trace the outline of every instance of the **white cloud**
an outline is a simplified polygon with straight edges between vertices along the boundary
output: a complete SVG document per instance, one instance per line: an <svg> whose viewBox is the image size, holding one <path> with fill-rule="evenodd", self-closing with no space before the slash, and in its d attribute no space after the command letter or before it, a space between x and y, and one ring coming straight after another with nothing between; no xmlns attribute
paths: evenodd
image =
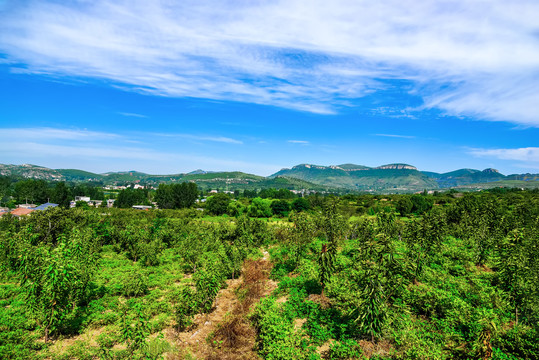
<svg viewBox="0 0 539 360"><path fill-rule="evenodd" d="M242 144L244 143L240 140L235 139L223 136L219 136L197 135L192 134L170 133L150 133L146 135L153 135L162 137L181 138L194 140L199 141L207 141L224 143L233 144Z"/></svg>
<svg viewBox="0 0 539 360"><path fill-rule="evenodd" d="M130 117L143 118L147 118L147 116L145 115L135 113L123 112L121 112L117 113L123 116Z"/></svg>
<svg viewBox="0 0 539 360"><path fill-rule="evenodd" d="M393 134L374 134L374 136L387 137L396 138L413 139L416 137L414 136L403 135Z"/></svg>
<svg viewBox="0 0 539 360"><path fill-rule="evenodd" d="M69 163L71 168L73 163L79 164L77 168L85 170L101 172L110 171L116 171L127 168L161 174L168 172L170 173L187 172L199 168L204 168L219 171L239 171L267 175L278 171L281 167L277 165L254 163L210 156L202 156L184 152L160 151L146 146L136 147L103 143L94 145L49 144L36 142L5 141L0 143L0 152L7 159L13 163L19 163L28 162L51 167L62 167L66 165L54 165Z"/></svg>
<svg viewBox="0 0 539 360"><path fill-rule="evenodd" d="M353 103L354 99L385 88L380 79L404 79L412 82L418 95L426 99L425 107L436 107L455 115L466 115L492 120L502 120L530 126L539 126L538 110L539 78L539 40L538 31L539 3L534 0L453 1L448 3L435 0L408 2L390 0L373 2L345 0L292 0L247 2L211 1L158 1L97 0L90 2L50 2L33 0L4 9L0 16L0 51L5 53L14 70L58 76L78 76L104 79L119 87L153 95L239 101L276 106L323 114L331 114Z"/></svg>
<svg viewBox="0 0 539 360"><path fill-rule="evenodd" d="M527 148L504 149L470 149L469 152L471 154L478 157L487 157L494 158L502 160L513 160L526 162L531 163L538 163L535 165L539 165L539 147L525 147Z"/></svg>
<svg viewBox="0 0 539 360"><path fill-rule="evenodd" d="M289 143L296 144L307 145L311 143L309 141L301 140L290 140L286 141Z"/></svg>
<svg viewBox="0 0 539 360"><path fill-rule="evenodd" d="M29 139L52 140L66 140L89 141L94 141L98 139L111 139L120 137L120 135L111 133L73 129L61 129L45 127L39 127L35 128L1 128L0 131L4 139L9 139L14 140L25 141Z"/></svg>

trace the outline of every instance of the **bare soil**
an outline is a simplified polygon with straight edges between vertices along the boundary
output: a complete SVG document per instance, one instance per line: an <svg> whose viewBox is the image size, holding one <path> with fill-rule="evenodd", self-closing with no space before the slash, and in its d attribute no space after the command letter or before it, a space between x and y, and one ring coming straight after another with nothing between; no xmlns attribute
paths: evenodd
<svg viewBox="0 0 539 360"><path fill-rule="evenodd" d="M268 295L277 287L277 283L268 279L272 266L269 260L269 254L264 250L264 257L259 260L249 260L244 263L242 274L238 279L227 281L227 287L219 292L216 298L213 311L208 314L200 314L195 317L193 326L185 332L178 333L171 329L167 329L166 336L168 341L175 344L180 353L169 354L168 359L182 359L186 358L207 359L239 360L260 359L255 350L256 332L247 317L249 313L262 298Z"/></svg>

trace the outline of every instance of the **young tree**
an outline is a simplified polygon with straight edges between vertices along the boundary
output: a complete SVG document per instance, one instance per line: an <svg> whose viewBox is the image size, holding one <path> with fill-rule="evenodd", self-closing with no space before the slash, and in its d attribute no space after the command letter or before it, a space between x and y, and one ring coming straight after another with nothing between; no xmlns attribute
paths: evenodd
<svg viewBox="0 0 539 360"><path fill-rule="evenodd" d="M26 306L30 309L32 314L43 328L45 333L45 343L49 340L50 335L57 332L68 315L76 310L76 306L86 299L86 291L96 269L98 254L96 243L90 231L82 232L76 229L68 236L62 236L55 247L40 244L33 245L32 235L28 230L20 234L20 251L18 273L22 289L26 297Z"/></svg>
<svg viewBox="0 0 539 360"><path fill-rule="evenodd" d="M318 226L322 235L324 236L326 241L323 245L319 258L319 266L320 280L322 287L322 295L326 284L330 279L334 270L334 264L338 246L339 243L346 232L347 228L346 220L337 211L337 199L332 199L324 207L322 215L318 221Z"/></svg>

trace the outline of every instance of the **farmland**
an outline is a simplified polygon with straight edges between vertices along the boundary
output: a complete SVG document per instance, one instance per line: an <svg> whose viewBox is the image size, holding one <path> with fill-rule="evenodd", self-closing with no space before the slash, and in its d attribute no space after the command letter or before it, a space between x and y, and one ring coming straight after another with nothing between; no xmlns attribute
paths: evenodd
<svg viewBox="0 0 539 360"><path fill-rule="evenodd" d="M265 214L248 208L257 200L243 199L244 209L217 215L195 209L138 211L129 209L66 209L58 207L19 218L3 215L0 221L0 358L10 359L366 359L537 359L539 352L539 192L523 190L494 190L467 194L443 193L435 195L382 195L310 196L306 208ZM294 202L290 200L259 199L268 202Z"/></svg>

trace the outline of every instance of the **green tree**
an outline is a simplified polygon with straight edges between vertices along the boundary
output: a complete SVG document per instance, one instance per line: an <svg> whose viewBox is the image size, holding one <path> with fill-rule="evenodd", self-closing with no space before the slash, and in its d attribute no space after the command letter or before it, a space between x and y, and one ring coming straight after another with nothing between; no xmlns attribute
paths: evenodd
<svg viewBox="0 0 539 360"><path fill-rule="evenodd" d="M405 230L404 240L406 241L410 263L414 268L414 275L416 280L421 275L424 266L433 255L440 249L442 242L447 230L446 225L446 214L439 206L431 211L425 214L421 220L409 223Z"/></svg>
<svg viewBox="0 0 539 360"><path fill-rule="evenodd" d="M291 220L295 223L291 230L289 244L291 255L295 269L299 264L300 260L308 250L308 246L312 241L315 235L316 229L310 217L305 213L295 213L291 215Z"/></svg>
<svg viewBox="0 0 539 360"><path fill-rule="evenodd" d="M20 181L15 184L15 195L18 203L26 202L28 201L34 203L43 203L47 202L50 196L48 185L46 181L42 180L29 179Z"/></svg>
<svg viewBox="0 0 539 360"><path fill-rule="evenodd" d="M160 209L173 209L175 204L173 192L172 194L172 187L169 185L164 184L160 184L157 189L156 192L155 196L155 200L157 204Z"/></svg>
<svg viewBox="0 0 539 360"><path fill-rule="evenodd" d="M198 193L199 193L197 185L193 182L184 182L180 184L174 184L170 186L172 186L172 190L174 201L174 208L188 208L194 205L198 197Z"/></svg>
<svg viewBox="0 0 539 360"><path fill-rule="evenodd" d="M71 194L69 189L66 185L65 182L60 182L56 184L56 185L53 192L52 201L60 206L64 208L69 208L70 206Z"/></svg>
<svg viewBox="0 0 539 360"><path fill-rule="evenodd" d="M414 205L410 199L409 196L402 196L396 203L396 209L400 214L402 216L406 216L410 214Z"/></svg>
<svg viewBox="0 0 539 360"><path fill-rule="evenodd" d="M324 207L322 215L318 221L318 225L321 235L325 237L325 243L323 244L321 252L319 256L319 268L320 282L322 286L322 294L326 284L330 279L335 269L334 265L338 247L339 244L347 230L347 223L343 216L338 213L337 208L337 199L331 199Z"/></svg>
<svg viewBox="0 0 539 360"><path fill-rule="evenodd" d="M281 217L286 216L290 210L290 206L287 200L275 200L271 203L270 207L274 215L281 216Z"/></svg>
<svg viewBox="0 0 539 360"><path fill-rule="evenodd" d="M1 204L7 201L9 193L10 193L11 182L11 178L7 176L0 176L0 204Z"/></svg>
<svg viewBox="0 0 539 360"><path fill-rule="evenodd" d="M120 208L130 208L134 205L150 205L148 198L148 190L144 189L135 189L127 188L127 189L120 191L116 200L113 206Z"/></svg>
<svg viewBox="0 0 539 360"><path fill-rule="evenodd" d="M247 209L240 201L231 201L228 205L227 210L227 214L231 216L237 217L242 215L243 214L244 214Z"/></svg>
<svg viewBox="0 0 539 360"><path fill-rule="evenodd" d="M519 319L519 313L525 310L538 305L539 291L539 276L537 272L539 268L537 257L539 254L539 247L534 239L527 236L522 230L516 229L501 242L498 247L497 266L498 270L497 275L501 288L507 292L513 306L515 315L515 321L518 325Z"/></svg>
<svg viewBox="0 0 539 360"><path fill-rule="evenodd" d="M26 305L30 310L29 314L32 314L43 328L45 335L45 343L49 340L50 335L57 332L69 314L76 310L76 306L86 299L88 286L96 269L98 254L96 244L91 232L81 232L76 229L68 237L64 236L58 242L57 246L53 247L39 244L33 246L31 233L27 232L22 233L20 239L21 243L18 272L20 282L26 298Z"/></svg>
<svg viewBox="0 0 539 360"><path fill-rule="evenodd" d="M433 205L433 203L432 199L428 198L427 196L416 194L415 194L410 197L410 199L413 205L412 210L412 212L419 214L421 214L431 209Z"/></svg>
<svg viewBox="0 0 539 360"><path fill-rule="evenodd" d="M206 204L206 210L210 213L217 216L225 214L227 212L229 203L230 203L230 198L227 194L223 193L217 193L207 199Z"/></svg>
<svg viewBox="0 0 539 360"><path fill-rule="evenodd" d="M298 212L305 211L310 209L310 202L304 198L302 197L295 199L292 203L291 208L296 211Z"/></svg>
<svg viewBox="0 0 539 360"><path fill-rule="evenodd" d="M263 199L259 197L252 199L251 205L248 208L248 215L252 217L271 217L272 213L270 206L271 202L270 200Z"/></svg>

